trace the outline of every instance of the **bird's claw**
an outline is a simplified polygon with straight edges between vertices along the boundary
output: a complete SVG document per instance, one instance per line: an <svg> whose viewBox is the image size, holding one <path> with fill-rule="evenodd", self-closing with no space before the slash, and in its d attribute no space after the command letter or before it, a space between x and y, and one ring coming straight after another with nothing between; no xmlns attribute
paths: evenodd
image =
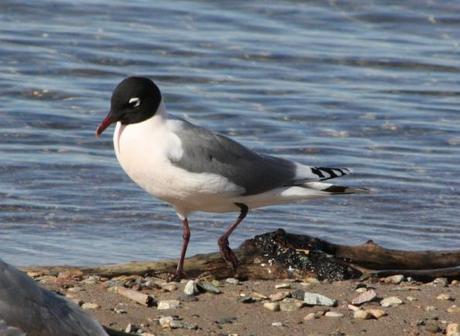
<svg viewBox="0 0 460 336"><path fill-rule="evenodd" d="M226 262L231 264L233 271L237 269L239 264L238 259L235 254L229 246L228 240L226 239L220 239L219 242L220 251L221 255Z"/></svg>

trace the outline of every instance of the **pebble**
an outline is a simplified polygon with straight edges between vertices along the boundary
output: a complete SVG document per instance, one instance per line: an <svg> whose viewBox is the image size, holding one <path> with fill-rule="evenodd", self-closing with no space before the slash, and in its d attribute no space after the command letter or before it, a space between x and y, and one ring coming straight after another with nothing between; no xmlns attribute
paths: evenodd
<svg viewBox="0 0 460 336"><path fill-rule="evenodd" d="M132 333L136 332L138 328L132 324L130 322L125 329L125 332L128 333Z"/></svg>
<svg viewBox="0 0 460 336"><path fill-rule="evenodd" d="M366 310L359 309L359 310L354 311L353 316L356 319L368 320L369 319L372 317L372 314Z"/></svg>
<svg viewBox="0 0 460 336"><path fill-rule="evenodd" d="M249 296L243 296L239 298L238 297L237 302L247 304L254 303L256 301L253 297Z"/></svg>
<svg viewBox="0 0 460 336"><path fill-rule="evenodd" d="M337 304L337 300L329 298L323 295L315 293L308 292L304 292L304 300L305 304L313 306L317 305L324 306L334 306Z"/></svg>
<svg viewBox="0 0 460 336"><path fill-rule="evenodd" d="M382 307L395 307L400 305L404 302L401 299L395 296L391 296L391 297L384 298L380 303Z"/></svg>
<svg viewBox="0 0 460 336"><path fill-rule="evenodd" d="M383 282L387 284L396 284L396 285L401 283L404 279L404 275L392 275L394 276L389 276L382 279L382 283Z"/></svg>
<svg viewBox="0 0 460 336"><path fill-rule="evenodd" d="M316 315L318 314L316 314L312 312L312 313L307 314L303 319L303 320L307 321L317 319L320 317Z"/></svg>
<svg viewBox="0 0 460 336"><path fill-rule="evenodd" d="M162 328L170 328L171 326L171 322L175 319L171 316L164 316L159 318L159 323Z"/></svg>
<svg viewBox="0 0 460 336"><path fill-rule="evenodd" d="M356 311L362 309L354 305L350 304L349 305L348 303L347 308L353 311Z"/></svg>
<svg viewBox="0 0 460 336"><path fill-rule="evenodd" d="M446 330L446 336L458 336L455 334L460 334L460 324L456 323L451 323L447 325Z"/></svg>
<svg viewBox="0 0 460 336"><path fill-rule="evenodd" d="M315 284L319 284L320 282L317 278L313 277L307 277L302 280L306 283Z"/></svg>
<svg viewBox="0 0 460 336"><path fill-rule="evenodd" d="M262 300L266 300L269 298L265 295L257 292L252 292L251 295L254 299L258 301Z"/></svg>
<svg viewBox="0 0 460 336"><path fill-rule="evenodd" d="M161 288L166 291L171 292L175 291L177 290L177 286L176 283L172 282L168 282L161 284Z"/></svg>
<svg viewBox="0 0 460 336"><path fill-rule="evenodd" d="M378 319L382 317L387 315L385 311L381 309L377 309L371 308L373 309L367 309L367 310L374 318Z"/></svg>
<svg viewBox="0 0 460 336"><path fill-rule="evenodd" d="M289 298L287 298L280 302L280 309L281 311L290 312L298 310L303 307L304 303L304 302L295 299Z"/></svg>
<svg viewBox="0 0 460 336"><path fill-rule="evenodd" d="M447 309L447 312L452 313L460 313L460 307L455 306L457 305L453 305Z"/></svg>
<svg viewBox="0 0 460 336"><path fill-rule="evenodd" d="M277 302L265 302L263 305L263 307L271 311L279 311L280 309L280 304Z"/></svg>
<svg viewBox="0 0 460 336"><path fill-rule="evenodd" d="M269 295L269 299L272 301L280 301L292 295L291 294L289 291L282 291L284 292L279 292Z"/></svg>
<svg viewBox="0 0 460 336"><path fill-rule="evenodd" d="M177 309L180 305L180 301L178 300L162 300L158 302L157 310Z"/></svg>
<svg viewBox="0 0 460 336"><path fill-rule="evenodd" d="M291 284L287 283L283 283L279 284L276 284L275 287L277 289L289 289L291 288Z"/></svg>
<svg viewBox="0 0 460 336"><path fill-rule="evenodd" d="M100 277L95 275L90 275L92 276L89 276L85 279L80 282L87 285L92 285L97 283L100 279Z"/></svg>
<svg viewBox="0 0 460 336"><path fill-rule="evenodd" d="M187 282L184 288L184 294L190 296L192 296L198 294L199 292L198 288L195 281L193 280L191 280Z"/></svg>
<svg viewBox="0 0 460 336"><path fill-rule="evenodd" d="M113 311L117 314L127 314L127 311L126 310L115 307L114 309L113 307Z"/></svg>
<svg viewBox="0 0 460 336"><path fill-rule="evenodd" d="M199 281L195 283L200 289L206 292L216 294L220 294L221 292L221 290L211 283L206 281Z"/></svg>
<svg viewBox="0 0 460 336"><path fill-rule="evenodd" d="M448 283L448 282L447 278L441 277L439 278L435 278L432 282L432 284L437 285L444 286L442 287L447 287Z"/></svg>
<svg viewBox="0 0 460 336"><path fill-rule="evenodd" d="M377 293L372 289L368 290L367 290L356 297L352 300L352 304L355 305L360 305L364 303L369 302L373 300L377 297Z"/></svg>
<svg viewBox="0 0 460 336"><path fill-rule="evenodd" d="M328 311L330 312L326 312L325 315L327 317L339 318L345 316L342 313L333 311Z"/></svg>
<svg viewBox="0 0 460 336"><path fill-rule="evenodd" d="M443 300L454 301L455 299L450 295L446 293L441 293L443 294L439 294L437 297L438 300Z"/></svg>
<svg viewBox="0 0 460 336"><path fill-rule="evenodd" d="M425 311L429 312L431 311L435 311L437 308L435 306L429 305L431 306L426 306L425 309Z"/></svg>
<svg viewBox="0 0 460 336"><path fill-rule="evenodd" d="M283 325L283 323L281 322L274 322L273 321L272 326L277 327L282 327Z"/></svg>
<svg viewBox="0 0 460 336"><path fill-rule="evenodd" d="M233 322L237 320L237 317L233 316L229 316L231 317L225 317L220 319L216 321L214 321L218 324L233 324Z"/></svg>
<svg viewBox="0 0 460 336"><path fill-rule="evenodd" d="M412 296L407 296L406 299L411 302L415 301L419 300L418 299Z"/></svg>
<svg viewBox="0 0 460 336"><path fill-rule="evenodd" d="M225 281L226 283L234 285L238 285L240 283L238 279L234 278L230 277L232 278L227 278Z"/></svg>
<svg viewBox="0 0 460 336"><path fill-rule="evenodd" d="M81 287L75 286L76 287L71 287L66 290L71 293L75 293L80 292L85 290L85 289Z"/></svg>
<svg viewBox="0 0 460 336"><path fill-rule="evenodd" d="M81 305L81 308L85 310L96 309L100 308L100 305L99 305L95 303L92 303L86 302Z"/></svg>

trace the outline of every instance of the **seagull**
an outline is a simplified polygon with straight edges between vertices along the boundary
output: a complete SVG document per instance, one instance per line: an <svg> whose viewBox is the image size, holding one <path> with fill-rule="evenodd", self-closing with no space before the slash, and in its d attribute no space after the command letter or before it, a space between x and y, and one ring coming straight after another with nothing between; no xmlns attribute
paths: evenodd
<svg viewBox="0 0 460 336"><path fill-rule="evenodd" d="M64 335L73 336L108 336L101 325L95 320L83 311L75 304L40 286L33 280L24 273L0 259L0 336L16 336L35 335L60 336Z"/></svg>
<svg viewBox="0 0 460 336"><path fill-rule="evenodd" d="M114 90L111 99L110 111L97 128L96 136L100 136L109 125L116 123L113 138L115 154L122 168L133 181L146 191L157 198L172 205L181 221L183 228L183 243L174 279L178 280L184 277L183 266L190 235L188 216L196 211L224 213L229 212L240 212L238 217L217 241L222 257L235 271L238 265L237 257L230 248L228 239L232 233L243 220L251 209L272 205L295 202L339 194L364 193L366 189L333 185L322 181L350 174L352 170L345 168L312 167L282 158L257 153L227 137L181 119L169 117L159 87L150 78L133 76L123 79Z"/></svg>

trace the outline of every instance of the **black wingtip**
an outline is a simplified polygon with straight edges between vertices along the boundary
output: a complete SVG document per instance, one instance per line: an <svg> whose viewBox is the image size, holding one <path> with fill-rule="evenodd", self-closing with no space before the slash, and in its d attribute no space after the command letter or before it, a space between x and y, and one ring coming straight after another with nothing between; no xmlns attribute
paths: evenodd
<svg viewBox="0 0 460 336"><path fill-rule="evenodd" d="M359 193L366 194L370 193L370 190L365 188L357 188L342 186L332 185L323 190L323 191L332 193L337 194L355 194Z"/></svg>
<svg viewBox="0 0 460 336"><path fill-rule="evenodd" d="M326 180L347 175L351 174L352 170L348 168L337 168L317 167L312 167L311 170L313 174L317 175L320 180Z"/></svg>

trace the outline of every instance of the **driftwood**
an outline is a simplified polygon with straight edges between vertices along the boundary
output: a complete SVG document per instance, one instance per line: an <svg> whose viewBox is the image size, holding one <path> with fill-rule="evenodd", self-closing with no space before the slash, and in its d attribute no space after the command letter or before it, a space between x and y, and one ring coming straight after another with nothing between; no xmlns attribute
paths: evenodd
<svg viewBox="0 0 460 336"><path fill-rule="evenodd" d="M407 251L386 249L370 241L362 245L352 246L335 244L316 238L304 235L289 234L280 229L276 231L257 236L244 242L235 252L239 259L240 265L236 274L223 260L218 253L201 254L187 258L185 264L185 271L188 277L198 277L204 274L208 274L218 279L234 276L244 279L275 279L293 277L315 276L321 279L340 280L356 278L402 274L418 280L428 280L438 277L444 277L460 279L460 250L448 251ZM133 262L125 264L78 268L85 274L96 274L108 277L137 274L146 275L165 276L174 272L177 260L167 260L155 262ZM62 271L72 269L72 267L29 267L27 271L46 271L52 275Z"/></svg>
<svg viewBox="0 0 460 336"><path fill-rule="evenodd" d="M116 292L121 295L140 304L148 307L149 306L153 305L154 301L153 297L149 295L142 292L123 287L116 287Z"/></svg>

